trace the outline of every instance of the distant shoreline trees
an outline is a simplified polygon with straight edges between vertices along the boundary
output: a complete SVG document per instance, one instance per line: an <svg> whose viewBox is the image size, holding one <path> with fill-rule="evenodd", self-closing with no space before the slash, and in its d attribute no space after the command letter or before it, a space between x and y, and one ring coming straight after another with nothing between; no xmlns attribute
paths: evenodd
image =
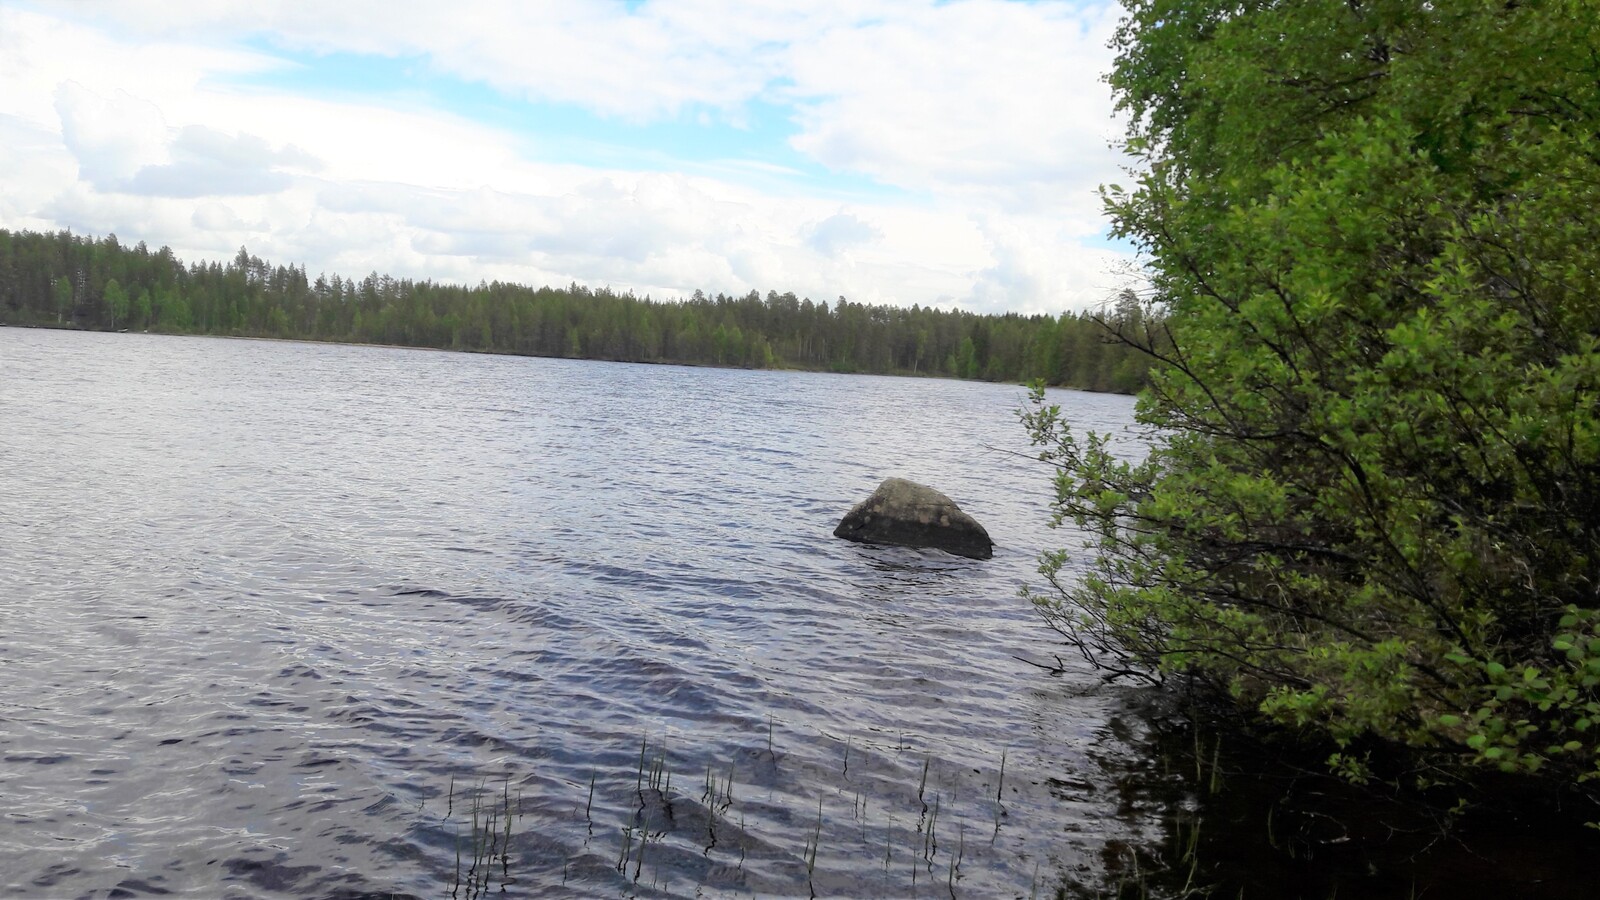
<svg viewBox="0 0 1600 900"><path fill-rule="evenodd" d="M1088 313L979 315L966 311L809 300L787 293L708 296L697 290L689 299L662 301L578 285L534 288L495 280L472 287L370 274L360 279L324 274L311 278L303 266L269 264L242 248L231 260L185 263L166 248L122 244L117 237L0 230L0 323L105 331L130 330L384 344L518 355L641 362L945 377L1015 382L1034 381L1095 391L1131 393L1145 385L1148 362L1144 356L1106 339L1107 329L1141 313L1129 298L1103 316Z"/></svg>

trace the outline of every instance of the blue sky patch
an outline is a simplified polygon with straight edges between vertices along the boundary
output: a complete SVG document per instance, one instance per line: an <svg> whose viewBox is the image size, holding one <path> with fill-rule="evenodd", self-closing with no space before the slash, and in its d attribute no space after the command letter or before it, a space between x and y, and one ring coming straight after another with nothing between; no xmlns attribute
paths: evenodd
<svg viewBox="0 0 1600 900"><path fill-rule="evenodd" d="M594 114L577 104L523 99L487 85L439 72L427 57L289 51L264 39L245 42L248 48L284 61L281 68L229 77L227 85L272 90L325 101L382 105L410 111L422 106L518 135L530 159L551 163L658 172L698 171L730 181L751 183L764 188L849 199L917 201L916 195L861 174L832 171L794 149L788 142L797 132L789 106L758 100L744 104L737 126L720 109L690 104L672 118L642 124Z"/></svg>

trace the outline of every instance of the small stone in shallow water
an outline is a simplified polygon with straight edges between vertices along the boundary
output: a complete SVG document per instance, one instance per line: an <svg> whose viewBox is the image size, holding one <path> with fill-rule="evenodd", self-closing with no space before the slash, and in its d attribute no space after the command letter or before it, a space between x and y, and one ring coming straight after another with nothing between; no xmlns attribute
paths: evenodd
<svg viewBox="0 0 1600 900"><path fill-rule="evenodd" d="M835 536L852 541L937 549L968 558L987 559L992 556L993 543L984 528L947 496L929 487L903 479L890 477L884 480L870 497L850 510L839 523L834 532Z"/></svg>

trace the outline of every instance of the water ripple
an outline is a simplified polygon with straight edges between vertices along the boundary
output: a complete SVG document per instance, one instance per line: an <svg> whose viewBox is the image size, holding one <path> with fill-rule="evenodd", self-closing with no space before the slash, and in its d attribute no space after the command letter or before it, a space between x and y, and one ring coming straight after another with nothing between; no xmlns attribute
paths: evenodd
<svg viewBox="0 0 1600 900"><path fill-rule="evenodd" d="M25 896L435 896L479 890L529 896L907 895L937 883L958 896L1027 895L1038 872L1097 865L1104 843L1139 830L1087 750L1112 743L1117 698L1080 672L1053 679L1011 658L1059 652L1018 596L1040 550L1070 537L1044 529L1046 474L1003 452L1020 449L1019 388L936 381L650 367L263 342L11 330L0 335L0 451L8 476L0 501L0 785L8 799L0 842L0 893ZM934 483L989 526L1000 549L985 563L925 551L846 544L830 537L836 518L890 473ZM1091 422L1124 422L1128 401L1063 393L1059 399ZM484 829L511 811L509 845Z"/></svg>

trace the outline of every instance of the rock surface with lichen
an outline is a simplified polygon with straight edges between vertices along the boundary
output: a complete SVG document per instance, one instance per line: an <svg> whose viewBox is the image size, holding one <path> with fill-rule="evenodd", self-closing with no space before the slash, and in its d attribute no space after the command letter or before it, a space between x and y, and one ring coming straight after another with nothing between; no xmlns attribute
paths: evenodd
<svg viewBox="0 0 1600 900"><path fill-rule="evenodd" d="M855 506L840 521L834 532L835 536L851 541L937 549L968 558L987 559L992 556L993 543L983 526L962 510L951 498L929 487L903 479L890 477L884 480L870 497Z"/></svg>

